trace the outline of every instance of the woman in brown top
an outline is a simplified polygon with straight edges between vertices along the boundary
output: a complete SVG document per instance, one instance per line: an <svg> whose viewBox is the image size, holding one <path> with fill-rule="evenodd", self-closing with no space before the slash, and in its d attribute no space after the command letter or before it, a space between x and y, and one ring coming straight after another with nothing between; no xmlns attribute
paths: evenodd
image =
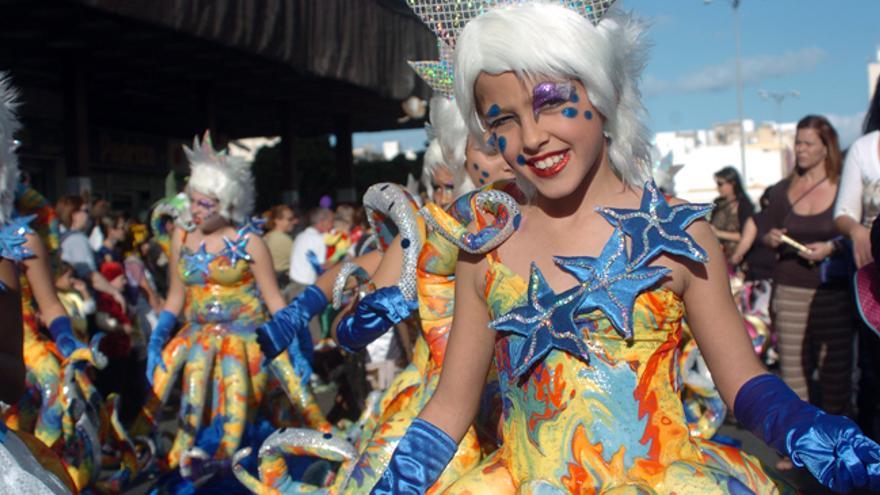
<svg viewBox="0 0 880 495"><path fill-rule="evenodd" d="M787 384L804 399L808 399L833 414L845 413L849 403L852 356L853 323L848 281L845 277L834 278L827 270L827 264L836 252L840 254L833 218L833 208L838 189L842 160L836 131L823 116L807 116L798 123L796 141L797 166L791 175L774 186L771 191L769 205L757 217L765 243L776 250L777 258L773 274L774 292L771 304L773 321L778 333L782 375ZM817 369L820 375L815 388L811 378ZM801 244L803 248L791 245L789 238Z"/></svg>
<svg viewBox="0 0 880 495"><path fill-rule="evenodd" d="M745 191L738 172L735 168L728 166L716 172L714 176L719 195L715 200L710 222L713 231L721 243L727 260L732 256L741 237L741 232L746 220L754 214L754 206Z"/></svg>

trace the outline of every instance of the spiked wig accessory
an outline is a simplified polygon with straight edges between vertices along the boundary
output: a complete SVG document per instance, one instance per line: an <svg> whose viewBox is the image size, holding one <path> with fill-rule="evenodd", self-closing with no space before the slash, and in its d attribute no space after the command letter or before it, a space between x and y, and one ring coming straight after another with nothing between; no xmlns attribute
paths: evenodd
<svg viewBox="0 0 880 495"><path fill-rule="evenodd" d="M248 219L254 207L255 201L255 188L249 162L241 157L229 155L225 149L218 151L213 148L210 133L206 131L201 142L198 136L194 137L192 148L184 146L185 153L190 163L191 173L187 188L205 195L217 199L220 204L220 214L228 220L237 224L244 224Z"/></svg>
<svg viewBox="0 0 880 495"><path fill-rule="evenodd" d="M19 104L18 97L18 92L12 85L6 72L0 72L0 224L5 223L11 219L13 213L14 199L14 194L18 180L19 171L16 150L17 145L14 136L21 127L16 111Z"/></svg>

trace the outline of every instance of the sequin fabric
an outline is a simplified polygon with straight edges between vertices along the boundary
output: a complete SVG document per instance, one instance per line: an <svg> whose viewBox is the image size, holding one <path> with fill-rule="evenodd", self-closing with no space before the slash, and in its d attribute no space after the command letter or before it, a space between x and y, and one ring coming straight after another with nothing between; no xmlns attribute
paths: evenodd
<svg viewBox="0 0 880 495"><path fill-rule="evenodd" d="M542 2L534 0L406 0L409 6L435 34L440 39L450 47L454 48L456 39L469 21L491 10L530 3L549 3L561 5L575 11L595 25L599 23L607 11L617 0L557 0Z"/></svg>
<svg viewBox="0 0 880 495"><path fill-rule="evenodd" d="M415 201L406 190L389 183L379 183L369 188L365 194L363 200L364 205L368 212L368 219L374 231L378 234L383 250L387 248L397 232L403 251L403 265L398 286L406 299L411 301L416 299L416 267L423 243L425 225L418 213Z"/></svg>

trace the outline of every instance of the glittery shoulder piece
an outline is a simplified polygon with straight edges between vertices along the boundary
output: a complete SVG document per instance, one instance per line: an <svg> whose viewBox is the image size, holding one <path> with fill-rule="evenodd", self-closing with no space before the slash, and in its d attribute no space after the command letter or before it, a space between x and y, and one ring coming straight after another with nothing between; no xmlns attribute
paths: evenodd
<svg viewBox="0 0 880 495"><path fill-rule="evenodd" d="M371 277L361 266L353 262L346 262L341 266L333 285L332 298L332 304L334 309L338 311L345 305L345 290L351 277L355 279L356 287L372 286Z"/></svg>
<svg viewBox="0 0 880 495"><path fill-rule="evenodd" d="M416 300L416 271L418 260L425 238L425 229L424 222L419 214L417 202L404 187L391 183L379 183L370 187L364 195L363 202L368 214L368 221L376 234L382 251L386 250L395 236L399 235L403 253L403 265L398 286L406 299Z"/></svg>
<svg viewBox="0 0 880 495"><path fill-rule="evenodd" d="M30 227L30 222L36 218L36 215L16 218L8 222L0 227L0 258L4 258L17 262L33 257L34 253L23 245L27 242L26 235L35 233Z"/></svg>
<svg viewBox="0 0 880 495"><path fill-rule="evenodd" d="M434 33L441 40L450 47L454 48L458 37L468 22L488 11L530 3L539 3L534 0L475 0L471 1L453 0L406 0L409 6ZM554 3L573 10L594 24L598 24L616 0L556 0L543 3Z"/></svg>
<svg viewBox="0 0 880 495"><path fill-rule="evenodd" d="M646 266L663 253L682 256L695 261L703 263L709 261L705 251L686 230L696 220L707 217L712 210L712 205L687 203L671 206L652 179L645 184L639 210L597 207L598 212L611 224L618 227L631 238L630 262L637 267Z"/></svg>
<svg viewBox="0 0 880 495"><path fill-rule="evenodd" d="M457 200L451 208L456 214L451 214L431 203L422 208L422 214L431 227L443 237L468 253L485 254L495 249L510 237L518 227L521 220L521 215L516 199L508 192L501 190L506 185L491 185L463 196ZM478 217L489 213L494 219L491 223L475 232L469 232L467 227Z"/></svg>
<svg viewBox="0 0 880 495"><path fill-rule="evenodd" d="M261 237L264 233L264 228L267 220L259 216L252 216L237 231L237 236L240 238L244 237L248 234L253 234Z"/></svg>

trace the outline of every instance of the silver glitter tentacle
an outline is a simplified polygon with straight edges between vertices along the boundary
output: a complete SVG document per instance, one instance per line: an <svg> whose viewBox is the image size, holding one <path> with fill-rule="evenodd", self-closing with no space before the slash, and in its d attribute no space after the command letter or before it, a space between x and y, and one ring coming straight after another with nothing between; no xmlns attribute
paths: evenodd
<svg viewBox="0 0 880 495"><path fill-rule="evenodd" d="M262 444L258 453L261 458L267 455L277 454L298 455L296 456L306 455L336 462L352 460L357 456L357 451L350 443L340 436L308 429L298 428L284 428L272 433Z"/></svg>
<svg viewBox="0 0 880 495"><path fill-rule="evenodd" d="M518 227L521 213L516 200L510 195L502 191L491 189L478 192L474 200L477 208L493 215L496 219L494 223L475 233L463 232L459 234L449 231L424 207L421 212L427 223L443 237L464 251L473 254L484 254L493 250L506 241Z"/></svg>
<svg viewBox="0 0 880 495"><path fill-rule="evenodd" d="M345 262L342 266L334 282L332 297L332 304L334 309L338 311L344 304L344 292L350 277L354 277L358 287L362 286L370 282L370 276L362 267L353 262Z"/></svg>
<svg viewBox="0 0 880 495"><path fill-rule="evenodd" d="M422 234L418 220L418 209L415 202L405 190L396 184L386 183L378 183L368 189L364 196L363 201L365 207L369 212L368 217L370 224L379 237L379 243L383 250L387 247L387 241L382 241L392 236L390 230L389 221L394 224L397 228L403 250L403 265L398 286L406 299L411 301L416 299L417 295L416 286L416 268L423 243Z"/></svg>

